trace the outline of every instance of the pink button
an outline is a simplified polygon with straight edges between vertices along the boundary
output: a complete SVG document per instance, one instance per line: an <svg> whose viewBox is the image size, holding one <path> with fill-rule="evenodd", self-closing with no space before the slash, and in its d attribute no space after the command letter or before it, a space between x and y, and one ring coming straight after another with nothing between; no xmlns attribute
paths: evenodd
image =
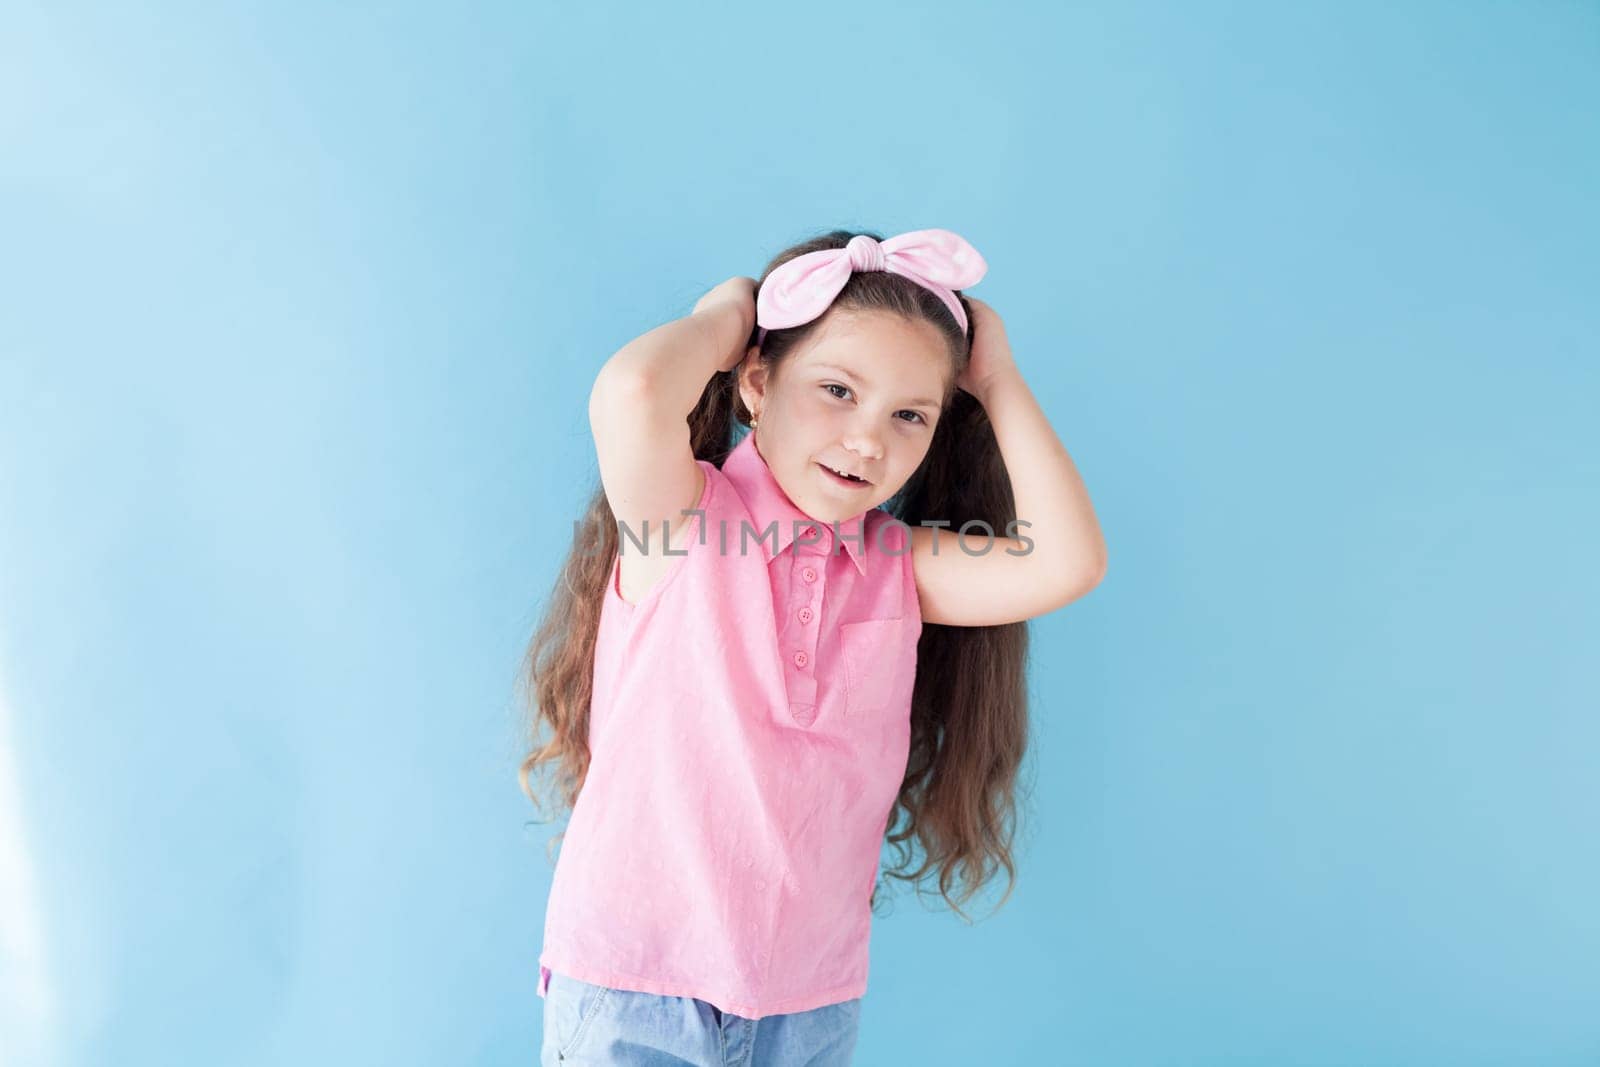
<svg viewBox="0 0 1600 1067"><path fill-rule="evenodd" d="M802 607L797 614L802 623L809 623L813 617L813 611L808 607Z"/></svg>
<svg viewBox="0 0 1600 1067"><path fill-rule="evenodd" d="M802 575L805 581L812 582L816 580L816 572L812 567L807 567L802 570Z"/></svg>
<svg viewBox="0 0 1600 1067"><path fill-rule="evenodd" d="M808 661L808 656L803 650L796 652L793 658L796 665L801 668L805 667Z"/></svg>
<svg viewBox="0 0 1600 1067"><path fill-rule="evenodd" d="M818 533L818 527L814 526L808 526L805 531L805 536L809 539L813 539L817 537Z"/></svg>

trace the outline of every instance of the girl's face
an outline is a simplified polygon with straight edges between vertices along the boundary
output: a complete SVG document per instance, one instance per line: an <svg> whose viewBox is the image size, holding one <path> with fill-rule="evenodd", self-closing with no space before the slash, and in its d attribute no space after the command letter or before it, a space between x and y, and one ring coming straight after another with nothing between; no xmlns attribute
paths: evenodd
<svg viewBox="0 0 1600 1067"><path fill-rule="evenodd" d="M929 448L952 367L945 339L933 325L889 313L834 309L803 346L784 359L777 375L768 375L751 347L740 370L739 386L745 406L757 416L756 448L789 498L802 511L821 522L845 521L887 500L899 490L920 465ZM830 467L865 479L851 482L829 471Z"/></svg>

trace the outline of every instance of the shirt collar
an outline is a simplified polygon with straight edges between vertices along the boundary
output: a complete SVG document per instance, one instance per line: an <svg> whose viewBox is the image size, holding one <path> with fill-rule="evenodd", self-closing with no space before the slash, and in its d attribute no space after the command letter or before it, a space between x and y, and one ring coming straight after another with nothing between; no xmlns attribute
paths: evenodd
<svg viewBox="0 0 1600 1067"><path fill-rule="evenodd" d="M741 538L757 541L768 563L793 543L797 532L803 532L807 524L814 524L819 532L795 550L830 555L836 554L833 524L814 519L799 509L782 489L755 445L755 433L749 432L725 459L721 470L735 486L749 511L755 529L747 533L741 530L729 531L727 535L734 544ZM866 575L863 531L865 515L864 511L846 520L837 521L839 540L861 574ZM761 536L776 522L776 545L772 536Z"/></svg>

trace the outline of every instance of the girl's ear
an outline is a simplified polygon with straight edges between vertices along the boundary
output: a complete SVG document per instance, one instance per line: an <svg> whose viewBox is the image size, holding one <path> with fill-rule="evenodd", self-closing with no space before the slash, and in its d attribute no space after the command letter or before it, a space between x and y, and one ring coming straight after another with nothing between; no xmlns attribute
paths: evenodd
<svg viewBox="0 0 1600 1067"><path fill-rule="evenodd" d="M759 349L754 345L748 349L745 360L738 367L738 386L741 398L747 410L759 411L763 405L768 377L768 369L758 357Z"/></svg>

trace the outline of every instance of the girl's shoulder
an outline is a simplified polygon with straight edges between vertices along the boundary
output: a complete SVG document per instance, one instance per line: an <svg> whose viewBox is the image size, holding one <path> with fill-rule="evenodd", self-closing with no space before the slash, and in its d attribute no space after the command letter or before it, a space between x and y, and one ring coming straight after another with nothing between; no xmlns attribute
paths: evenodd
<svg viewBox="0 0 1600 1067"><path fill-rule="evenodd" d="M872 553L910 557L912 548L910 526L896 516L880 507L867 510L863 518L862 529L868 551Z"/></svg>

